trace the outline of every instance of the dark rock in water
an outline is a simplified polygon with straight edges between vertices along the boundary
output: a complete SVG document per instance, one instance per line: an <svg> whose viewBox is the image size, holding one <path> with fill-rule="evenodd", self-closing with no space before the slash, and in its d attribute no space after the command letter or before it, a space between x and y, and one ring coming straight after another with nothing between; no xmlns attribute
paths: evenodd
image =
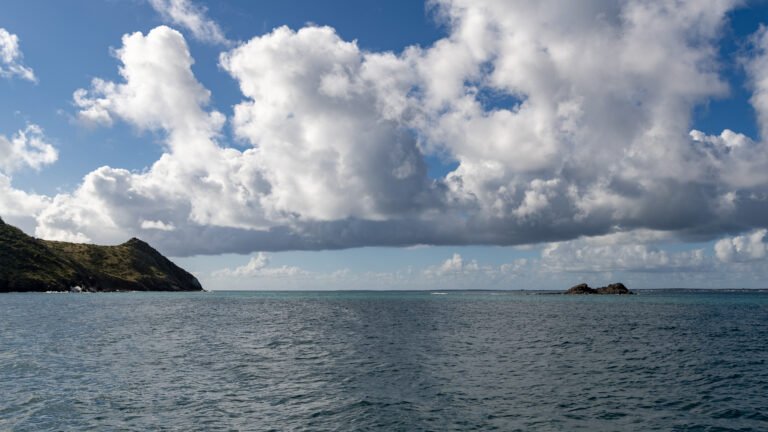
<svg viewBox="0 0 768 432"><path fill-rule="evenodd" d="M627 289L625 285L621 283L614 283L607 286L596 289L598 294L633 294L629 289Z"/></svg>
<svg viewBox="0 0 768 432"><path fill-rule="evenodd" d="M570 288L564 294L634 294L622 283L617 283L609 284L608 286L595 289L590 287L585 283L583 283Z"/></svg>
<svg viewBox="0 0 768 432"><path fill-rule="evenodd" d="M42 240L31 237L14 227L6 224L0 218L0 292L84 291L89 292L112 291L203 291L202 286L196 278L170 261L148 244L135 238L116 246L102 246Z"/></svg>
<svg viewBox="0 0 768 432"><path fill-rule="evenodd" d="M580 284L572 287L566 291L566 294L597 294L596 290L590 287L585 283Z"/></svg>

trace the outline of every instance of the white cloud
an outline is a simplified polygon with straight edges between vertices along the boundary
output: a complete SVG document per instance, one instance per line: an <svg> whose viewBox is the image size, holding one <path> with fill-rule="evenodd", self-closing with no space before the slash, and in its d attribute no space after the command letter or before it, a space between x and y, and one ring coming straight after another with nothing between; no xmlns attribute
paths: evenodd
<svg viewBox="0 0 768 432"><path fill-rule="evenodd" d="M669 213L660 218L648 210L667 193L680 193L705 181L707 160L691 157L690 141L686 135L693 105L724 93L727 85L717 76L715 51L711 47L728 6L725 2L706 8L688 4L678 9L674 2L608 4L596 1L563 6L560 1L527 3L448 1L439 3L453 26L451 37L418 54L417 59L425 87L424 103L436 108L418 121L432 126L423 128L429 141L445 148L461 164L447 181L454 193L486 212L519 225L532 221L549 225L578 217L596 222L604 217L620 223L668 224ZM500 94L519 101L511 106L485 106L482 92ZM629 194L623 185L633 185L639 193ZM668 179L673 171L675 184ZM670 215L677 219L687 215Z"/></svg>
<svg viewBox="0 0 768 432"><path fill-rule="evenodd" d="M424 274L428 276L462 275L476 272L480 270L480 267L475 259L468 262L465 262L462 256L455 252L451 257L444 261L440 266L430 267L424 270Z"/></svg>
<svg viewBox="0 0 768 432"><path fill-rule="evenodd" d="M753 92L752 96L750 100L757 113L759 126L764 140L768 139L768 29L762 23L757 32L753 35L751 40L755 54L750 58L746 59L746 68L751 81Z"/></svg>
<svg viewBox="0 0 768 432"><path fill-rule="evenodd" d="M224 120L224 116L215 111L207 113L201 109L210 100L210 92L201 85L192 74L191 67L194 62L183 37L173 29L163 26L154 29L145 36L139 32L124 35L122 47L114 52L122 64L119 72L126 82L120 83L108 82L97 78L93 80L91 90L79 89L74 94L75 103L80 109L78 115L83 121L110 125L115 116L131 123L143 130L163 130L193 139L207 139L218 132ZM174 144L174 136L168 143Z"/></svg>
<svg viewBox="0 0 768 432"><path fill-rule="evenodd" d="M41 127L34 124L30 124L24 129L19 131L9 138L0 134L0 171L9 174L22 168L27 167L38 170L44 165L53 164L58 158L58 152L47 140Z"/></svg>
<svg viewBox="0 0 768 432"><path fill-rule="evenodd" d="M308 27L295 32L285 27L281 27L222 56L221 65L236 78L247 100L235 106L233 122L235 132L254 146L265 179L270 185L270 192L261 203L275 214L295 214L300 218L326 221L352 217L377 220L417 213L436 199L426 176L426 166L414 138L397 122L386 118L381 108L389 101L380 100L378 91L389 57L363 53L354 42L344 42L330 27Z"/></svg>
<svg viewBox="0 0 768 432"><path fill-rule="evenodd" d="M156 220L158 221L147 220L141 221L141 229L152 229L164 231L175 231L175 226L171 223L166 223L162 221Z"/></svg>
<svg viewBox="0 0 768 432"><path fill-rule="evenodd" d="M49 197L32 193L28 193L14 188L11 183L11 179L0 171L0 216L5 222L19 227L28 232L32 232L36 223L35 217L49 205L51 201Z"/></svg>
<svg viewBox="0 0 768 432"><path fill-rule="evenodd" d="M73 95L83 121L108 125L118 120L165 135L165 154L142 174L105 166L87 175L77 191L56 197L39 218L38 233L49 235L82 235L95 241L112 241L143 230L163 247L183 254L338 248L378 245L451 244L526 244L559 241L616 232L664 232L675 238L715 238L723 232L762 228L768 211L768 154L765 143L728 130L714 137L689 129L694 107L727 94L727 85L719 73L717 42L733 1L719 1L712 4L632 1L613 3L594 0L566 6L557 0L526 3L447 1L435 2L447 24L449 35L429 47L409 47L400 54L367 52L338 36L332 28L311 26L295 31L282 26L221 55L220 64L238 83L245 99L235 106L231 124L236 136L252 146L243 152L220 143L224 115L207 107L211 96L192 74L193 59L181 34L163 25L147 33L126 35L116 53L121 65L121 82L98 80ZM589 245L599 262L582 264L588 268L632 268L609 255L640 260L636 270L692 266L700 256L670 254L647 247ZM744 62L755 92L752 103L761 111L765 50ZM443 178L428 178L425 156L442 156L459 166ZM176 230L144 229L157 221ZM551 252L556 259L564 245Z"/></svg>
<svg viewBox="0 0 768 432"><path fill-rule="evenodd" d="M40 217L37 234L49 238L61 238L69 233L83 236L98 242L113 242L148 227L147 221L162 221L166 228L173 227L186 232L177 234L199 239L201 245L211 241L187 231L211 225L221 225L229 227L265 227L264 219L258 217L260 188L266 188L255 165L252 151L241 152L220 147L216 140L225 119L221 112L205 110L211 94L195 78L191 70L193 62L182 34L163 25L145 34L135 33L124 36L123 46L115 52L122 65L120 72L125 82L117 83L95 79L90 90L80 89L73 96L84 121L109 124L119 118L142 130L159 131L165 134L165 154L144 173L134 173L118 168L102 167L86 175L80 187L72 193L59 195ZM157 235L168 233L165 238L172 241L170 230L155 229ZM185 248L177 243L174 247Z"/></svg>
<svg viewBox="0 0 768 432"><path fill-rule="evenodd" d="M517 259L501 265L480 264L475 260L466 261L457 253L442 263L421 268L408 267L386 271L357 271L344 268L336 270L318 271L309 271L292 265L272 266L270 262L270 255L261 252L252 256L247 263L241 266L213 271L206 282L215 289L334 289L372 290L411 289L433 289L522 288L531 288L522 284L530 274L537 271L529 259Z"/></svg>
<svg viewBox="0 0 768 432"><path fill-rule="evenodd" d="M644 244L645 240L641 237L634 238L622 236L618 239L614 236L605 236L595 238L574 240L565 242L557 242L549 244L542 250L540 264L543 270L554 272L670 272L700 271L710 269L713 264L702 249L677 252L670 252L648 244Z"/></svg>
<svg viewBox="0 0 768 432"><path fill-rule="evenodd" d="M212 276L218 278L234 277L237 278L254 278L258 277L279 278L293 278L301 276L307 276L309 273L296 266L291 266L269 267L270 261L269 255L262 252L259 252L249 260L247 264L233 269L227 268L213 272Z"/></svg>
<svg viewBox="0 0 768 432"><path fill-rule="evenodd" d="M21 169L28 168L39 170L45 165L54 163L58 157L58 152L48 141L42 129L38 125L30 124L24 129L18 131L10 138L0 134L0 214L6 222L16 225L28 232L34 231L35 219L51 202L51 198L46 196L15 189L12 184L11 174Z"/></svg>
<svg viewBox="0 0 768 432"><path fill-rule="evenodd" d="M533 265L531 260L522 258L511 261L513 262L503 264L499 267L499 271L504 275L517 276L522 276L528 273L532 273L534 269L533 270Z"/></svg>
<svg viewBox="0 0 768 432"><path fill-rule="evenodd" d="M174 25L178 25L189 31L195 39L208 43L225 45L230 43L217 23L207 17L205 8L196 5L190 0L148 0L150 5L161 15L163 19Z"/></svg>
<svg viewBox="0 0 768 432"><path fill-rule="evenodd" d="M478 288L488 286L483 284L498 284L503 281L508 281L537 272L537 264L528 259L523 258L514 260L500 265L481 264L475 259L466 261L460 253L455 253L440 264L424 268L419 275L411 275L408 279L413 280L423 277L422 283L440 281L448 286L453 282L463 279L477 283L468 287Z"/></svg>
<svg viewBox="0 0 768 432"><path fill-rule="evenodd" d="M733 237L724 238L718 241L714 246L715 254L720 261L728 263L735 262L745 262L763 260L768 256L768 246L764 240L768 230L764 229L758 229L747 234Z"/></svg>
<svg viewBox="0 0 768 432"><path fill-rule="evenodd" d="M389 216L418 215L420 210L435 202L433 185L426 179L426 167L414 140L394 121L382 121L377 115L377 101L362 90L351 91L342 102L323 93L326 89L304 85L302 80L338 71L338 61L347 61L345 68L364 69L363 55L354 44L343 42L328 28L309 28L296 33L281 28L230 53L222 61L240 80L246 94L259 99L260 103L245 102L236 107L235 130L253 143L254 147L243 152L218 145L217 139L225 118L218 112L204 110L210 96L190 72L193 61L181 34L167 27L159 27L144 35L136 33L123 37L123 47L115 51L121 66L122 84L95 79L91 89L74 92L81 119L107 125L119 118L143 130L158 130L166 133L166 152L148 171L138 174L105 166L86 176L79 190L60 198L41 216L38 234L61 236L65 230L82 234L95 241L113 242L120 231L135 232L147 221L163 220L197 245L184 250L225 245L223 235L218 242L191 233L199 230L215 237L214 230L204 228L211 225L227 229L251 229L237 236L237 243L260 236L263 247L304 248L339 241L337 248L346 245L335 236L338 229L351 233L350 227L317 225L317 221L335 224L336 220L353 217L386 223ZM318 46L318 53L284 58L287 51L268 48L272 45L296 45L296 53ZM253 123L257 110L273 102L261 136ZM93 212L96 207L103 223L89 223L90 218L74 216L80 212ZM264 95L256 95L249 87L262 86L271 79L285 81L263 88ZM259 70L251 69L258 60L268 67ZM355 86L372 86L362 80Z"/></svg>
<svg viewBox="0 0 768 432"><path fill-rule="evenodd" d="M17 35L10 33L5 28L0 28L0 77L9 78L16 76L29 81L36 82L37 80L33 70L22 63L23 55L19 46L19 39Z"/></svg>

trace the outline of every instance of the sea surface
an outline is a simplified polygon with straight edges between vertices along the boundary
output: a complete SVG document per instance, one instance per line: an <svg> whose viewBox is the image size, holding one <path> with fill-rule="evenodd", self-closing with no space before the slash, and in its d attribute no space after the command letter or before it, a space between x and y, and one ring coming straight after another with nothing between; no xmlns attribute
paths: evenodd
<svg viewBox="0 0 768 432"><path fill-rule="evenodd" d="M729 292L643 291L637 296L568 296L518 292L446 292L250 292L67 294L0 294L0 430L178 430L447 431L451 430L556 431L768 431L768 292Z"/></svg>

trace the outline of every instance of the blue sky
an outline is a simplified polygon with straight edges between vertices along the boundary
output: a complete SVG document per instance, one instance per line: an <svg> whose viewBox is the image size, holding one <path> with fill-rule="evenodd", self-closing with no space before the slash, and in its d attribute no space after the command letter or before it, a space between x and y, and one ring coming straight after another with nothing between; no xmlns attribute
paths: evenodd
<svg viewBox="0 0 768 432"><path fill-rule="evenodd" d="M636 287L700 286L765 287L766 267L766 146L760 134L768 107L761 99L767 40L760 26L768 21L766 2L727 2L706 8L691 2L588 2L573 10L546 1L536 5L454 1L355 1L211 2L180 0L70 1L65 5L9 0L0 5L0 29L16 38L15 57L1 64L0 97L0 217L39 237L115 244L134 235L148 240L214 289L558 288L584 280L597 285L619 278ZM34 71L34 80L17 72L21 67Z"/></svg>

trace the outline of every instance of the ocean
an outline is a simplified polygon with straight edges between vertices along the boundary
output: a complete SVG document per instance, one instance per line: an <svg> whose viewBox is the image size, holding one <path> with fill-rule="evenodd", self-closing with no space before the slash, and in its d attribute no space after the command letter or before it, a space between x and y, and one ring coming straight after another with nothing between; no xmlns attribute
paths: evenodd
<svg viewBox="0 0 768 432"><path fill-rule="evenodd" d="M0 294L0 430L37 431L81 430L428 431L768 431L768 292L718 291L641 291L637 296L564 296L524 292L448 291L439 292L274 292L47 294Z"/></svg>

